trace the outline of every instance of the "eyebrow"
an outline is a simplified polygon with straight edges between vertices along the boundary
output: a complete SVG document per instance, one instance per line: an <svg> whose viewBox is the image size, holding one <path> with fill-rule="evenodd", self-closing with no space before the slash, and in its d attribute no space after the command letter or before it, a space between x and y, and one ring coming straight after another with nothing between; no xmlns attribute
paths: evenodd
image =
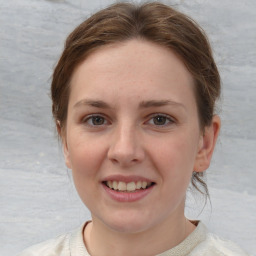
<svg viewBox="0 0 256 256"><path fill-rule="evenodd" d="M169 105L181 107L185 108L186 107L182 104L174 101L168 100L150 100L148 101L143 101L139 104L139 108L143 108L158 107Z"/></svg>
<svg viewBox="0 0 256 256"><path fill-rule="evenodd" d="M170 105L180 107L186 108L185 107L183 104L173 101L169 100L147 100L149 101L144 101L140 102L139 107L139 109L144 108L156 107L160 107ZM86 105L89 106L104 109L111 109L112 107L107 103L101 100L83 99L75 104L74 107L75 108Z"/></svg>
<svg viewBox="0 0 256 256"><path fill-rule="evenodd" d="M75 108L86 105L98 108L106 109L110 109L111 108L110 105L105 102L100 100L95 100L85 99L83 100L82 100L78 102L74 105L74 109Z"/></svg>

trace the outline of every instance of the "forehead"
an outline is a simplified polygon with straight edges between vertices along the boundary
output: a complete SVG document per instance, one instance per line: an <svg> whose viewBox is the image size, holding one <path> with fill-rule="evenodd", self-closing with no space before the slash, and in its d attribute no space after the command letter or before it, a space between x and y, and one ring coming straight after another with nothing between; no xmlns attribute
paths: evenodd
<svg viewBox="0 0 256 256"><path fill-rule="evenodd" d="M133 39L125 42L104 46L90 54L76 69L73 74L71 81L71 96L82 96L81 91L89 93L93 96L105 96L114 91L116 95L123 90L127 90L127 96L137 92L140 96L154 93L156 96L166 94L171 88L173 96L178 91L182 94L186 94L193 91L193 78L181 60L174 52L167 48L144 40Z"/></svg>

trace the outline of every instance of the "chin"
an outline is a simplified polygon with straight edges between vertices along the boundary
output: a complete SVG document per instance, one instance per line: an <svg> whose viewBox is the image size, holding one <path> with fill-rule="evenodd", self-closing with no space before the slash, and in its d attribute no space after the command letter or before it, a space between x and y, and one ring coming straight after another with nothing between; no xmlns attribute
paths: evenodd
<svg viewBox="0 0 256 256"><path fill-rule="evenodd" d="M136 214L127 212L127 213L112 214L109 218L104 218L103 222L106 225L112 230L117 232L130 234L139 233L144 231L150 228L151 224L149 220L153 219L149 217L147 218L141 214Z"/></svg>

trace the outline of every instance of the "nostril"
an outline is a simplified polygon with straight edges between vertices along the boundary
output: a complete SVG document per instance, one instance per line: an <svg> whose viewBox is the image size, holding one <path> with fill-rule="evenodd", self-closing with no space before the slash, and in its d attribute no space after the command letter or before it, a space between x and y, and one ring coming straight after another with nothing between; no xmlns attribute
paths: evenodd
<svg viewBox="0 0 256 256"><path fill-rule="evenodd" d="M118 160L114 158L109 159L115 164L119 163L118 162Z"/></svg>
<svg viewBox="0 0 256 256"><path fill-rule="evenodd" d="M113 150L113 149L108 152L108 159L113 162L111 163L117 164L117 163L121 165L122 166L127 166L141 162L144 158L144 152L140 152L139 153L140 149L129 150L128 147L125 151L125 149L121 150Z"/></svg>
<svg viewBox="0 0 256 256"><path fill-rule="evenodd" d="M135 132L134 128L130 127L131 128L127 128L127 125L123 125L120 129L119 133L115 134L115 136L111 142L110 146L109 147L107 155L109 160L110 160L114 163L118 163L123 166L129 165L130 164L134 164L141 161L144 157L145 153L140 143L140 140L136 139ZM128 126L130 126L129 123Z"/></svg>

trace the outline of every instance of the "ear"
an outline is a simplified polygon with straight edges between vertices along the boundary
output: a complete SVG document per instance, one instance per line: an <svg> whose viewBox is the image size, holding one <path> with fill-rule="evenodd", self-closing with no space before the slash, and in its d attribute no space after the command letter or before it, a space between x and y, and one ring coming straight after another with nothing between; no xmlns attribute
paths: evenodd
<svg viewBox="0 0 256 256"><path fill-rule="evenodd" d="M194 171L198 172L202 172L206 170L210 165L211 160L216 143L219 134L221 123L220 119L218 115L214 115L212 121L212 122L209 126L205 127L204 133L201 135L198 152L196 158L195 164L194 167Z"/></svg>
<svg viewBox="0 0 256 256"><path fill-rule="evenodd" d="M61 138L63 151L64 156L66 165L70 170L71 168L71 164L69 151L66 137L66 132L65 132L63 127L61 127L61 124L59 120L56 123L57 131L60 138Z"/></svg>

